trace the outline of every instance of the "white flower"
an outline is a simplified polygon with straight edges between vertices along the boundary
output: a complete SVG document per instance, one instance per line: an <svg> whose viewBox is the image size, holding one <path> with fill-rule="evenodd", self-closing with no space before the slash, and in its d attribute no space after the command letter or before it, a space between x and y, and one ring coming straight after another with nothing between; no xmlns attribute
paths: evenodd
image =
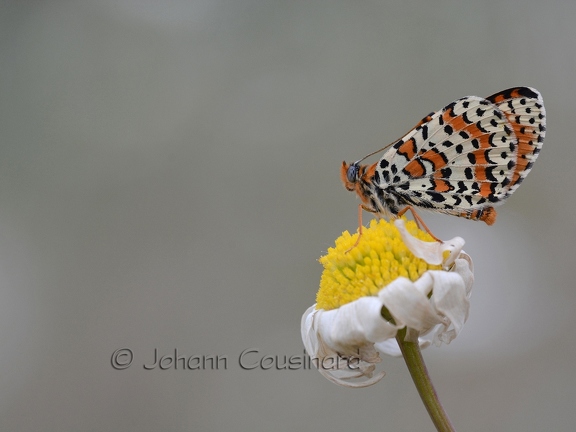
<svg viewBox="0 0 576 432"><path fill-rule="evenodd" d="M363 232L361 243L350 252L353 257L348 257L345 252L355 240L354 236L344 234L321 260L325 267L327 285L337 283L325 290L342 302L330 310L312 305L303 315L301 325L302 338L307 352L321 373L333 382L350 387L363 387L371 385L383 378L384 372L374 374L376 365L380 361L379 352L395 356L402 354L395 338L398 330L407 327L406 340L417 342L423 348L433 343L438 346L443 342L447 344L459 334L468 316L469 302L473 280L473 266L470 257L461 250L465 242L460 236L446 242L424 241L410 234L403 220L398 218L393 224L383 221L376 222ZM392 272L392 281L378 286L376 292L366 292L365 286L374 286L374 280L382 281L382 275L391 269L408 276L393 277L396 273ZM327 300L319 291L318 304L332 304L333 298ZM390 321L383 318L383 307L389 312ZM397 250L399 241L409 252ZM421 238L426 236L412 227L412 231ZM425 270L414 274L415 266L421 269L423 264ZM426 269L426 262L431 267L440 269ZM358 377L361 381L348 381ZM343 291L347 291L345 296L339 295ZM354 291L348 288L355 285Z"/></svg>

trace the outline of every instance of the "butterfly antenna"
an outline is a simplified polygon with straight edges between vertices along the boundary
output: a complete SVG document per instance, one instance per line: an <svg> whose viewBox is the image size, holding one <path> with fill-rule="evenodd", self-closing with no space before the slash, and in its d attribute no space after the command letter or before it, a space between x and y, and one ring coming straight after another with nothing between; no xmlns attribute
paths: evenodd
<svg viewBox="0 0 576 432"><path fill-rule="evenodd" d="M355 165L361 162L367 158L373 155L381 152L388 148L394 144L398 142L398 140L396 140L382 148L367 155L362 158L354 163Z"/></svg>

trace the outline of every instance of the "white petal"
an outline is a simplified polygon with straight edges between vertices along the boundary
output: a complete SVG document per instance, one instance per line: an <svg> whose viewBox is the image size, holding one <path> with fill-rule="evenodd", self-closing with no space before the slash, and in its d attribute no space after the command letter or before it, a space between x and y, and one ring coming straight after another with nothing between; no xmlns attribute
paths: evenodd
<svg viewBox="0 0 576 432"><path fill-rule="evenodd" d="M337 309L328 311L323 311L319 316L318 330L329 347L342 355L357 355L360 348L368 343L382 341L395 336L399 326L387 322L381 315L382 304L377 297L362 297L362 298L344 305Z"/></svg>
<svg viewBox="0 0 576 432"><path fill-rule="evenodd" d="M384 306L386 306L400 327L406 326L421 331L427 330L442 322L432 306L425 292L429 292L434 288L433 283L433 279L426 275L430 272L425 272L423 276L418 280L419 284L418 286L407 278L399 277L379 292L378 296Z"/></svg>
<svg viewBox="0 0 576 432"><path fill-rule="evenodd" d="M404 243L415 256L424 260L430 264L437 265L443 264L445 268L450 267L462 249L465 243L461 237L456 237L450 240L441 242L427 242L419 239L413 236L406 230L404 219L396 219L394 223L399 231ZM444 259L444 251L449 251L450 253L447 259Z"/></svg>
<svg viewBox="0 0 576 432"><path fill-rule="evenodd" d="M400 357L402 354L396 338L392 338L394 339L389 339L381 342L375 343L375 347L378 351L390 356L396 357ZM418 340L419 345L421 349L424 349L431 345L431 340L424 338L420 337Z"/></svg>
<svg viewBox="0 0 576 432"><path fill-rule="evenodd" d="M464 282L458 274L445 272L433 272L428 273L435 281L435 285L434 294L431 299L432 303L437 314L446 318L446 320L443 324L444 330L441 332L446 334L441 338L448 343L459 333L468 317L469 303L466 293ZM453 327L454 331L447 332L450 327Z"/></svg>
<svg viewBox="0 0 576 432"><path fill-rule="evenodd" d="M359 312L360 317L364 311L369 315L375 315L368 310L374 307L373 302L357 301L333 311L316 310L314 305L306 310L302 318L301 327L302 338L307 352L322 375L331 381L347 387L365 387L380 381L385 375L385 371L374 375L375 364L381 361L379 356L372 343L363 338L362 322L369 324L366 328L366 333L376 337L386 337L391 333L390 326L380 315L379 320L362 318L355 320L352 315ZM386 323L383 334L378 321ZM335 347L325 341L324 336L331 340ZM349 379L363 379L359 382L350 382ZM348 355L338 352L338 348L343 349ZM352 329L345 328L348 324L352 324ZM358 305L345 308L356 303ZM339 312L342 308L345 312ZM382 309L380 304L378 310ZM369 321L376 321L375 324Z"/></svg>
<svg viewBox="0 0 576 432"><path fill-rule="evenodd" d="M315 326L313 324L314 320L314 316L316 313L316 303L306 310L302 317L301 322L301 336L307 353L312 356L312 355L317 353L319 349L318 342L318 338L316 332Z"/></svg>
<svg viewBox="0 0 576 432"><path fill-rule="evenodd" d="M395 338L391 338L381 342L375 343L375 347L378 351L391 356L397 357L401 356L401 351L398 343Z"/></svg>
<svg viewBox="0 0 576 432"><path fill-rule="evenodd" d="M431 300L437 313L445 318L445 322L434 331L434 343L439 346L442 342L449 343L458 335L468 317L469 307L469 300L473 281L472 264L467 255L461 253L466 257L457 259L452 272L430 272L433 278L438 279L438 288L435 290Z"/></svg>
<svg viewBox="0 0 576 432"><path fill-rule="evenodd" d="M458 257L455 261L454 265L451 270L452 271L458 274L463 278L466 288L466 292L468 297L470 296L474 280L473 269L474 269L472 260L469 255L462 251Z"/></svg>

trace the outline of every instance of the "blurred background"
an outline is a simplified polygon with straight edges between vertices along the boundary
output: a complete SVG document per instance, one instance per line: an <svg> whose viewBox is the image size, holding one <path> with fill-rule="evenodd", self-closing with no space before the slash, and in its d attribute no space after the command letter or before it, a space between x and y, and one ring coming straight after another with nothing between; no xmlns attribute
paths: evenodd
<svg viewBox="0 0 576 432"><path fill-rule="evenodd" d="M365 390L342 389L312 370L242 369L239 358L244 349L254 350L244 361L252 366L267 355L277 359L281 369L286 356L303 356L300 316L314 301L322 268L317 260L343 231L357 229L357 198L343 189L338 176L341 161L354 161L401 136L423 116L464 95L486 96L509 87L528 84L542 91L548 115L548 131L541 156L524 184L501 209L495 226L425 213L423 217L439 238L465 237L467 251L474 259L476 277L469 322L452 344L423 351L438 392L457 430L472 431L574 430L576 293L574 278L576 151L574 140L576 50L575 3L571 1L373 1L359 2L231 0L103 1L2 1L0 11L0 429L58 431L96 430L153 431L434 430L401 359L383 357L384 381ZM175 354L189 358L226 357L220 368L146 370L156 356ZM128 369L114 370L110 359L118 349L131 349L134 360Z"/></svg>

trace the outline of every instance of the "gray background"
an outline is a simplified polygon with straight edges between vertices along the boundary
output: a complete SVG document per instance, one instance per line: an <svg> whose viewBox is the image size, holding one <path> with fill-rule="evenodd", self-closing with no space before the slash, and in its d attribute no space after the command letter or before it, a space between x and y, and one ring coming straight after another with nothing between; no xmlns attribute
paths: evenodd
<svg viewBox="0 0 576 432"><path fill-rule="evenodd" d="M438 390L457 429L469 431L573 431L576 418L574 247L576 145L574 139L576 48L576 4L572 1L381 2L275 1L2 1L0 13L0 430L266 431L347 430L425 431L433 429L401 359L384 358L385 380L366 390L343 389L327 381L315 370L242 370L237 359L244 348L258 349L249 362L265 356L301 356L300 316L313 303L321 272L317 259L343 230L356 230L357 198L344 190L338 178L341 160L355 160L400 136L425 115L466 94L485 96L514 85L530 85L542 91L548 114L548 132L543 151L529 178L501 210L495 226L425 213L424 217L438 237L464 236L477 271L470 318L462 334L450 345L423 352ZM226 356L228 370L145 370L157 350L162 355ZM134 362L128 370L112 369L112 352L124 347L134 350Z"/></svg>

